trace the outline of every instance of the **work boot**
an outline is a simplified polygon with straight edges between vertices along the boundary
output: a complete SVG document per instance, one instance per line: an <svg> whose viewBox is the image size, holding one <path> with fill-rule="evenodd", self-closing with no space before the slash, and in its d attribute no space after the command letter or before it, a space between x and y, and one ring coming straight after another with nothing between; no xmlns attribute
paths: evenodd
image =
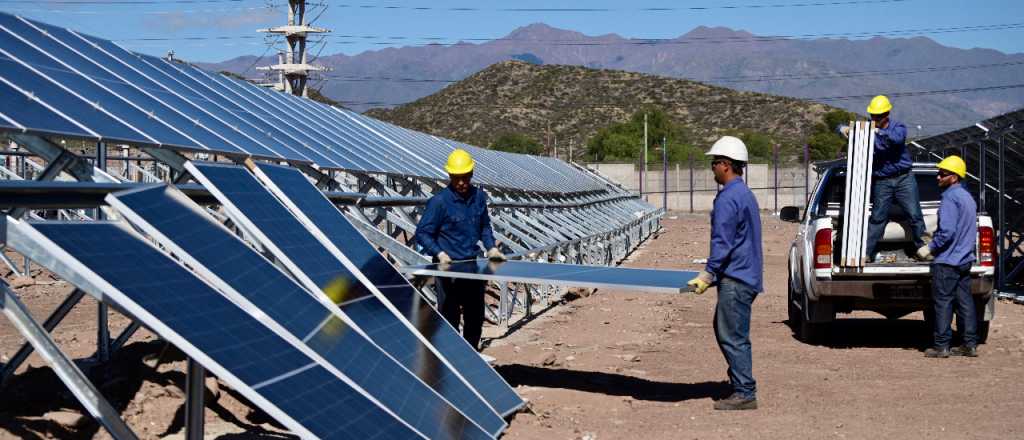
<svg viewBox="0 0 1024 440"><path fill-rule="evenodd" d="M946 358L950 357L951 353L948 348L940 348L932 347L925 350L924 356L928 358Z"/></svg>
<svg viewBox="0 0 1024 440"><path fill-rule="evenodd" d="M714 410L750 410L757 409L757 402L756 398L748 398L738 393L734 393L727 398L719 400L714 403Z"/></svg>
<svg viewBox="0 0 1024 440"><path fill-rule="evenodd" d="M962 346L955 347L950 350L950 354L953 356L976 357L978 356L977 352L977 348L973 346L962 345Z"/></svg>

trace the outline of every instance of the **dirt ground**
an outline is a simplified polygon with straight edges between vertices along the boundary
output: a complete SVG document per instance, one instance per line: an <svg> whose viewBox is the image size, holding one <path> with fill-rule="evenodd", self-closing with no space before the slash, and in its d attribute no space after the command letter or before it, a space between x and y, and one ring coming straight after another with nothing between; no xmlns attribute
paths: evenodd
<svg viewBox="0 0 1024 440"><path fill-rule="evenodd" d="M760 410L722 413L711 409L712 399L727 395L726 365L716 345L711 324L715 299L714 288L702 296L600 290L553 307L504 336L493 338L485 352L497 358L497 369L529 401L531 410L515 415L504 439L585 439L850 438L1024 438L1024 379L1024 306L1000 302L988 343L980 347L980 358L925 359L921 353L927 342L920 314L893 321L866 312L842 316L827 344L814 347L795 340L786 324L786 253L796 227L764 216L765 292L753 303L752 338ZM144 439L182 438L184 363L181 354L142 330L116 356L110 368L94 370L90 375L131 427ZM108 438L107 434L87 416L39 357L35 355L0 391L0 438ZM700 269L691 260L707 256L707 216L670 215L661 236L646 243L627 260L625 266ZM282 438L288 435L235 392L210 380L206 416L208 438ZM59 345L76 359L90 356L95 349L95 301L87 297L53 334ZM72 288L41 271L15 291L41 321ZM0 320L0 362L7 362L23 341L7 320ZM111 312L113 333L127 325L127 319Z"/></svg>

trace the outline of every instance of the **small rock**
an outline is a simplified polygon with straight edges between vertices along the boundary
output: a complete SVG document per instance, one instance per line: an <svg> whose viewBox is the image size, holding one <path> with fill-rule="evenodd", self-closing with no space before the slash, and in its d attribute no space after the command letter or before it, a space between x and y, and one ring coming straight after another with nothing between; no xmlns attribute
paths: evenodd
<svg viewBox="0 0 1024 440"><path fill-rule="evenodd" d="M80 413L71 411L52 411L44 415L44 418L64 426L72 426L76 425L82 416Z"/></svg>
<svg viewBox="0 0 1024 440"><path fill-rule="evenodd" d="M537 363L544 366L549 366L554 364L556 360L556 357L554 353L546 353L539 359Z"/></svg>
<svg viewBox="0 0 1024 440"><path fill-rule="evenodd" d="M639 362L640 360L638 356L634 354L626 354L622 355L614 355L617 357L627 362Z"/></svg>
<svg viewBox="0 0 1024 440"><path fill-rule="evenodd" d="M584 432L581 438L581 440L596 440L597 438L596 434L591 432Z"/></svg>
<svg viewBox="0 0 1024 440"><path fill-rule="evenodd" d="M30 286L35 284L35 280L33 278L25 276L18 276L13 279L9 284L10 287L16 289L21 287Z"/></svg>
<svg viewBox="0 0 1024 440"><path fill-rule="evenodd" d="M570 362L576 360L576 357L571 355L566 357L565 356L565 361Z"/></svg>

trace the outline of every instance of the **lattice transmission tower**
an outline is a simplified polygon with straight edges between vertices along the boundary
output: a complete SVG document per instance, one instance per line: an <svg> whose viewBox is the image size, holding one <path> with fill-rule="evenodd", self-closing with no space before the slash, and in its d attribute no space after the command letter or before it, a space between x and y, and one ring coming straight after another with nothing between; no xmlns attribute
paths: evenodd
<svg viewBox="0 0 1024 440"><path fill-rule="evenodd" d="M331 32L327 29L311 26L307 23L306 16L307 9L305 0L288 0L288 20L286 25L258 30L266 33L283 35L286 42L286 48L279 53L278 64L258 68L259 70L277 72L278 82L274 88L299 96L308 97L307 84L311 73L329 70L323 66L310 64L307 51L307 35L312 34L318 34Z"/></svg>

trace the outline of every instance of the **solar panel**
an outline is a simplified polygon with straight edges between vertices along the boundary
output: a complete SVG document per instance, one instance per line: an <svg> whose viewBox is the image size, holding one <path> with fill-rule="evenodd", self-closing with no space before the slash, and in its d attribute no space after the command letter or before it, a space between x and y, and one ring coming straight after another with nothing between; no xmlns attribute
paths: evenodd
<svg viewBox="0 0 1024 440"><path fill-rule="evenodd" d="M329 304L338 304L342 312L375 343L441 395L490 432L499 433L505 424L443 360L439 358L429 346L418 339L411 327L372 292L373 285L354 274L311 233L244 168L228 165L203 164L191 162L186 165L192 174L218 198L236 223L245 226L277 258L282 261L307 289L313 292L327 292L317 297ZM433 364L433 368L422 368Z"/></svg>
<svg viewBox="0 0 1024 440"><path fill-rule="evenodd" d="M683 271L561 264L520 261L493 262L483 259L457 262L445 267L439 267L435 264L400 267L403 273L426 276L439 276L509 282L517 282L584 287L605 287L676 293L689 290L687 281L697 276L698 272L692 271Z"/></svg>
<svg viewBox="0 0 1024 440"><path fill-rule="evenodd" d="M469 438L486 438L490 436L361 334L351 329L335 307L320 303L308 292L247 245L209 217L183 194L169 187L159 186L114 194L107 200L131 222L151 236L230 295L240 295L282 326L285 331L302 341L404 420L428 437ZM503 421L491 412L491 418L498 423L496 434L503 428ZM424 369L437 368L429 364L419 366Z"/></svg>
<svg viewBox="0 0 1024 440"><path fill-rule="evenodd" d="M419 434L388 412L364 392L322 366L174 261L118 224L103 222L68 223L56 222L33 223L11 222L8 226L24 232L27 243L12 243L15 248L33 255L33 259L66 279L86 280L79 286L98 298L112 302L173 344L296 434L304 438L420 438Z"/></svg>
<svg viewBox="0 0 1024 440"><path fill-rule="evenodd" d="M453 147L470 149L478 159L477 181L492 186L546 192L573 191L604 188L560 161L540 163L552 173L535 173L537 163L519 155L491 151L405 129L355 113L267 89L236 79L207 72L190 65L134 53L106 40L0 12L0 129L48 135L59 135L182 150L312 163L322 168L445 179L441 166Z"/></svg>
<svg viewBox="0 0 1024 440"><path fill-rule="evenodd" d="M474 349L457 333L401 274L366 240L331 202L296 169L281 166L261 163L257 165L256 176L295 214L322 233L326 245L333 246L349 260L350 267L355 267L418 331L487 401L499 414L508 415L523 405L523 401L495 371L483 361Z"/></svg>

